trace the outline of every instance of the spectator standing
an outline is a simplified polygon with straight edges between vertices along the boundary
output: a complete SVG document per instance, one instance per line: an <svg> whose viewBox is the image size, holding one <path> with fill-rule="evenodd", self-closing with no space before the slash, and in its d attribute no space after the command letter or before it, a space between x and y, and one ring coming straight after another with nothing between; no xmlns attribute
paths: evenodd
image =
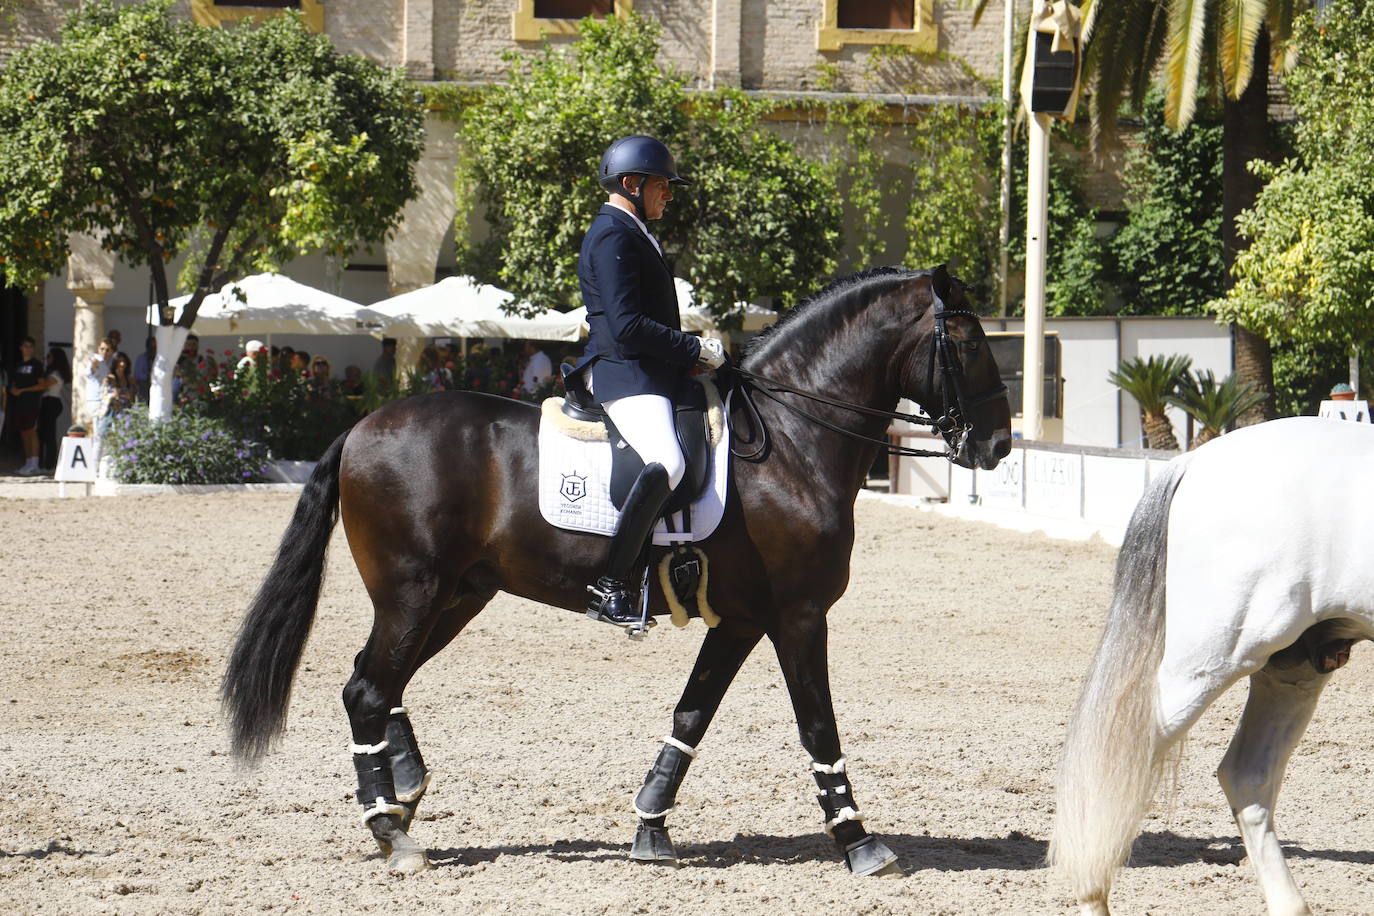
<svg viewBox="0 0 1374 916"><path fill-rule="evenodd" d="M90 359L85 369L83 381L86 412L92 425L96 423L103 417L104 408L102 394L102 385L105 378L109 373L116 348L114 341L107 336L99 342L95 353Z"/></svg>
<svg viewBox="0 0 1374 916"><path fill-rule="evenodd" d="M521 389L532 394L549 381L553 375L552 363L547 354L532 341L525 341L523 346L524 364L520 384Z"/></svg>
<svg viewBox="0 0 1374 916"><path fill-rule="evenodd" d="M382 353L374 363L373 374L377 376L385 387L389 388L395 378L396 372L396 361L397 339L390 337L386 337L381 340Z"/></svg>
<svg viewBox="0 0 1374 916"><path fill-rule="evenodd" d="M120 351L122 341L122 333L116 329L112 329L107 332L106 337L111 341L112 347L111 355Z"/></svg>
<svg viewBox="0 0 1374 916"><path fill-rule="evenodd" d="M51 347L46 356L44 387L42 392L38 427L40 466L43 471L50 472L56 468L58 457L58 421L69 405L72 377L71 366L64 350L58 347Z"/></svg>
<svg viewBox="0 0 1374 916"><path fill-rule="evenodd" d="M308 376L312 373L311 366L311 358L309 352L302 350L294 350L291 355L287 365L288 371L297 376Z"/></svg>
<svg viewBox="0 0 1374 916"><path fill-rule="evenodd" d="M8 390L13 400L13 426L19 433L26 461L17 473L21 476L31 476L41 473L39 465L39 447L37 430L42 392L45 386L43 364L34 356L36 343L33 337L25 337L20 344L20 363L14 370Z"/></svg>
<svg viewBox="0 0 1374 916"><path fill-rule="evenodd" d="M135 360L133 366L133 377L135 381L137 390L137 400L141 403L149 403L151 372L156 357L157 347L156 337L151 335L146 338L144 351Z"/></svg>

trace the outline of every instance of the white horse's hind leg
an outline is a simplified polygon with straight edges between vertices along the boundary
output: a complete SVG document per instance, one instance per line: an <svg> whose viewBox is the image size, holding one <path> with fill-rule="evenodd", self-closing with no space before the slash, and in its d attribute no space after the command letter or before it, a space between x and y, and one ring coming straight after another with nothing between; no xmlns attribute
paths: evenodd
<svg viewBox="0 0 1374 916"><path fill-rule="evenodd" d="M1271 916L1295 916L1310 912L1286 865L1274 827L1273 811L1287 763L1310 720L1328 676L1317 675L1309 665L1282 668L1272 663L1250 677L1250 692L1241 721L1217 773L1239 827L1248 854L1253 864Z"/></svg>

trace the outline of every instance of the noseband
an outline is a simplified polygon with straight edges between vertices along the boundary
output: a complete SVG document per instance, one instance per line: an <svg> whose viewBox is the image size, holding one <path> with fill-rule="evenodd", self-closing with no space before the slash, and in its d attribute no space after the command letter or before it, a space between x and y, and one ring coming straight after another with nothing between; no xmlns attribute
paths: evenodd
<svg viewBox="0 0 1374 916"><path fill-rule="evenodd" d="M747 439L739 436L731 423L731 451L738 457L752 461L764 460L770 447L769 433L753 399L754 393L760 393L791 412L815 424L850 438L876 446L885 454L912 457L943 457L953 462L974 427L968 410L1007 393L1004 383L970 398L964 395L963 374L946 327L946 316L959 315L977 319L976 313L966 310L948 310L943 300L932 287L934 330L928 376L928 392L934 392L935 365L939 362L946 404L943 414L937 417L876 409L800 389L785 383L763 377L735 365L728 368L737 378L737 385L749 415L751 434ZM780 393L794 394L803 398L863 415L883 417L931 427L939 432L947 444L946 450L941 452L914 448L869 437L841 427L779 397ZM754 430L762 430L761 441L756 450L744 454L734 451L734 441L754 441Z"/></svg>
<svg viewBox="0 0 1374 916"><path fill-rule="evenodd" d="M940 363L946 404L942 417L923 420L939 431L949 446L950 452L945 456L951 459L964 445L974 426L968 410L1008 393L1005 384L1000 384L971 398L965 397L962 368L954 353L954 346L946 329L946 316L959 315L977 320L977 314L968 310L950 310L932 286L934 330L933 346L934 354L928 365L928 391L934 391L935 364Z"/></svg>

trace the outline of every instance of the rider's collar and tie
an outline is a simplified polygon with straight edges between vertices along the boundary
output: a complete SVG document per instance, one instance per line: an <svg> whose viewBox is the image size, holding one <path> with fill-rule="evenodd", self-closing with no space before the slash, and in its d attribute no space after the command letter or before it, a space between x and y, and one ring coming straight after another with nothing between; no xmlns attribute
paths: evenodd
<svg viewBox="0 0 1374 916"><path fill-rule="evenodd" d="M661 257L663 253L661 247L658 241L647 228L647 226L632 209L613 203L610 205L615 206L630 217L642 232L653 245Z"/></svg>

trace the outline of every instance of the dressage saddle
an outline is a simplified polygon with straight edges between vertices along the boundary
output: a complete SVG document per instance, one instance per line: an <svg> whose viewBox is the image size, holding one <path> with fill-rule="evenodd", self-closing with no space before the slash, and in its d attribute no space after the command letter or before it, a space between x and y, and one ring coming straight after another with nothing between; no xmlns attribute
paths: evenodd
<svg viewBox="0 0 1374 916"><path fill-rule="evenodd" d="M685 376L679 382L673 398L675 427L686 465L684 477L663 508L665 516L688 508L705 490L711 479L711 455L706 396L700 384ZM609 497L616 508L621 509L632 485L645 465L635 450L626 442L609 417L586 389L580 372L576 372L569 363L560 366L565 385L563 413L573 419L586 422L602 422L606 428L612 448L613 459Z"/></svg>

